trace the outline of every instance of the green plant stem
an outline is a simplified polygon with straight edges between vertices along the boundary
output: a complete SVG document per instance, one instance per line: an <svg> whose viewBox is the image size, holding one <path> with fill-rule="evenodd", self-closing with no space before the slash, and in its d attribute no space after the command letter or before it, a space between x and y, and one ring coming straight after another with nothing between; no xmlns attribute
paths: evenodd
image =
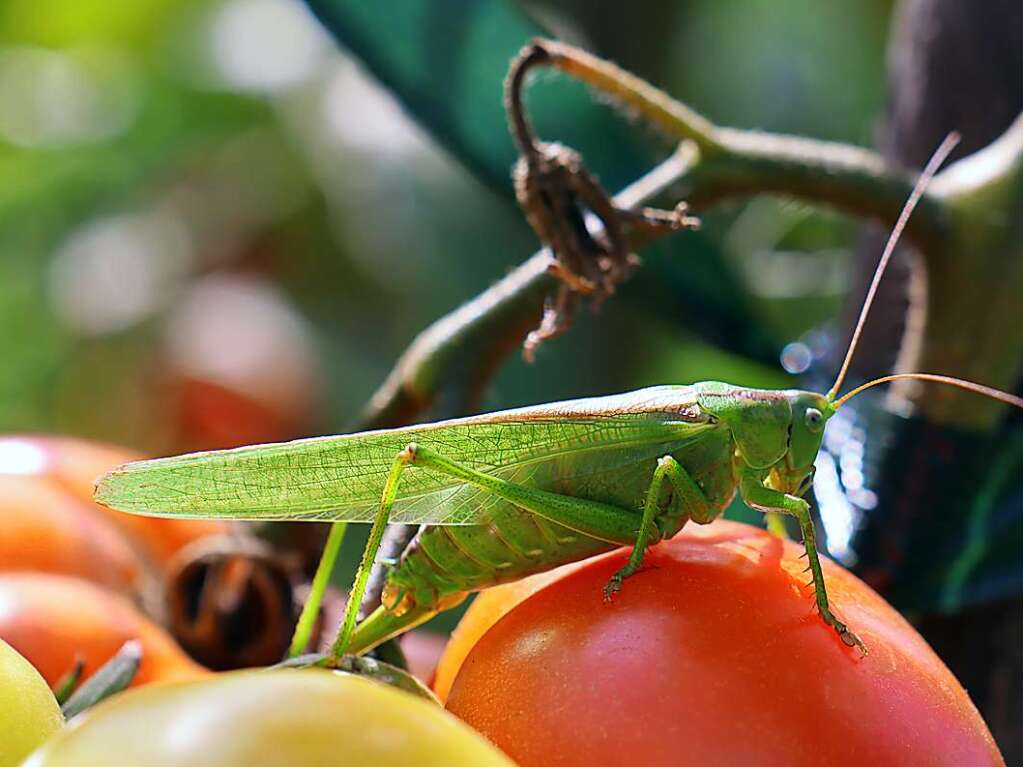
<svg viewBox="0 0 1023 767"><path fill-rule="evenodd" d="M540 251L478 296L434 323L416 337L371 399L358 423L360 429L381 428L405 425L433 404L438 395L459 404L455 407L445 407L449 411L467 413L476 408L483 392L500 366L521 344L527 333L537 325L545 296L557 287L557 280L548 271L553 258L545 251ZM614 200L620 207L636 207L658 196L681 177L692 160L692 153L683 148L617 195ZM633 245L638 246L648 234L632 236Z"/></svg>
<svg viewBox="0 0 1023 767"><path fill-rule="evenodd" d="M54 696L59 705L63 706L73 693L81 680L84 669L85 663L81 656L76 656L71 669L61 677L53 687Z"/></svg>
<svg viewBox="0 0 1023 767"><path fill-rule="evenodd" d="M889 166L878 154L862 148L805 138L720 127L620 68L564 44L535 41L548 55L535 57L532 66L554 66L625 103L682 144L674 155L614 198L619 207L638 207L670 188L678 199L686 199L697 212L724 201L764 194L776 194L832 206L857 217L870 218L890 227L912 189L914 175ZM459 402L463 411L475 409L491 378L537 322L544 297L557 286L548 272L549 256L541 251L486 291L424 330L411 344L371 400L359 425L365 428L405 425L441 398ZM951 243L961 242L961 210L983 194L977 188L977 173L964 173L972 158L967 158L938 175L910 221L905 237L917 245L929 270L940 279L949 262L980 258L976 247L956 247L963 252L950 255ZM997 160L1013 180L1020 178L1018 142L1009 141L1014 155ZM942 414L952 412L961 400L953 391L939 399ZM997 408L980 406L985 422ZM1005 232L989 232L985 239L996 239ZM954 290L960 281L952 280L947 287ZM931 320L939 314L932 306ZM959 408L959 418L969 412Z"/></svg>
<svg viewBox="0 0 1023 767"><path fill-rule="evenodd" d="M1023 366L1023 329L1014 321L1023 284L1023 216L1023 114L996 141L938 174L910 221L905 236L916 245L924 268L916 271L915 289L910 292L910 320L900 348L898 371L943 372L1009 390L1016 385ZM891 227L916 177L892 166L874 152L843 144L718 126L637 77L572 46L537 39L526 50L545 51L546 57L535 56L535 64L553 66L604 92L674 138L695 145L695 159L677 181L676 190L697 212L726 199L771 193L827 205ZM901 383L892 387L892 399L915 404L934 421L979 430L989 429L1004 416L1004 405L958 391ZM977 335L970 317L988 316L997 332Z"/></svg>
<svg viewBox="0 0 1023 767"><path fill-rule="evenodd" d="M87 679L61 706L61 712L66 719L70 719L103 700L127 688L137 675L143 656L142 644L137 640L129 640L122 645L116 654Z"/></svg>
<svg viewBox="0 0 1023 767"><path fill-rule="evenodd" d="M590 85L641 116L673 140L692 143L696 150L694 161L679 180L680 195L697 211L726 199L770 193L799 198L815 204L830 205L850 213L892 224L911 190L916 176L890 167L877 152L844 144L762 132L720 127L652 85L613 64L574 47L553 41L535 40L526 50L543 50L547 56L535 59L535 66L546 63ZM945 229L941 204L935 196L925 196L907 230L907 236L928 251L940 246Z"/></svg>
<svg viewBox="0 0 1023 767"><path fill-rule="evenodd" d="M956 162L935 180L934 194L941 197L955 223L942 252L927 253L926 288L912 307L915 315L910 324L923 330L900 359L900 368L947 373L1005 390L1014 390L1023 374L1023 326L1020 322L1020 298L1023 294L1023 114L1001 136L984 148ZM932 421L975 430L988 430L1003 419L1006 408L998 402L941 387L906 384L892 386L891 399L912 402Z"/></svg>
<svg viewBox="0 0 1023 767"><path fill-rule="evenodd" d="M537 60L536 64L549 64L592 86L627 108L636 112L649 123L659 128L675 140L688 140L694 142L704 153L718 149L714 125L705 118L656 87L610 62L599 58L580 49L553 40L537 39L526 50L540 50L546 53L546 58Z"/></svg>
<svg viewBox="0 0 1023 767"><path fill-rule="evenodd" d="M305 603L295 629L289 651L289 657L295 657L306 652L310 638L337 560L347 528L347 522L336 522L330 525L330 530Z"/></svg>
<svg viewBox="0 0 1023 767"><path fill-rule="evenodd" d="M893 224L912 187L911 178L902 172L887 172L876 154L825 142L758 134L760 145L739 131L724 131L724 149L707 160L691 142L684 142L676 153L614 198L617 205L630 209L648 202L668 189L679 189L695 210L703 210L728 199L772 192L800 198L812 203L826 202L854 214ZM431 406L438 396L457 398L469 410L475 408L494 374L537 323L545 296L558 285L548 271L550 255L541 250L487 290L436 322L414 339L368 404L359 423L363 429L405 425ZM906 236L929 249L942 241L946 216L942 201L925 195Z"/></svg>

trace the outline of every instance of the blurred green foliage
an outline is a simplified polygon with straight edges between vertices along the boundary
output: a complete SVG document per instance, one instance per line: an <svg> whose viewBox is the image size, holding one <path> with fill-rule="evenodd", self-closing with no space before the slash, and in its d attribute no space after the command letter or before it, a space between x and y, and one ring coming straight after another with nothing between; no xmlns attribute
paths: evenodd
<svg viewBox="0 0 1023 767"><path fill-rule="evenodd" d="M431 3L429 15L366 16L352 35L397 41L419 39L419 50L408 52L420 104L443 88L467 125L477 112L473 99L490 98L474 153L442 148L418 121L428 115L402 110L351 55L337 48L303 5L291 0L132 0L8 0L0 13L0 429L56 431L122 442L157 452L340 430L355 414L415 333L524 259L536 246L496 171L508 162L510 143L494 116L501 94L467 86L487 81L473 58L489 53L464 29L499 6L630 66L718 121L868 144L882 102L883 52L890 2L759 0L618 3ZM715 211L702 233L675 238L646 255L648 265L597 317L584 317L569 336L546 347L535 367L514 359L503 371L486 404L499 407L661 383L716 378L766 385L785 381L771 357L782 345L831 317L842 294L850 226L838 217L772 200ZM746 324L728 328L729 349L744 331L769 340L757 363L717 350L687 329L695 309L682 299L694 293L734 307ZM564 106L601 114L609 132L603 141L582 137L588 163L617 184L626 165L619 151L630 131L653 157L665 151L649 133L578 97ZM544 98L541 79L531 100L544 136L557 121L558 99Z"/></svg>

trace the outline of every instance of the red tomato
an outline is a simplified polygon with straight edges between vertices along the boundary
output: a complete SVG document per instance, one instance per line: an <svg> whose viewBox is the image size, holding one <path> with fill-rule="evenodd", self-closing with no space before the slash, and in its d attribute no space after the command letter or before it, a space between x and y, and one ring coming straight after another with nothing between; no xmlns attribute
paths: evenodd
<svg viewBox="0 0 1023 767"><path fill-rule="evenodd" d="M122 463L143 457L125 449L99 443L67 437L29 435L0 437L0 505L6 492L4 484L17 478L32 477L68 497L68 503L78 500L81 515L87 511L104 518L130 536L132 545L157 564L164 564L182 547L202 536L227 531L227 523L210 521L157 519L129 515L101 507L91 501L94 482L100 475ZM54 568L54 572L70 572L65 566ZM74 524L83 525L93 524L81 518Z"/></svg>
<svg viewBox="0 0 1023 767"><path fill-rule="evenodd" d="M139 685L154 681L174 681L205 676L208 672L189 658L163 629L142 615L126 600L85 580L42 573L0 574L0 637L28 659L51 685L70 669L78 656L85 661L84 675L89 675L114 655L124 642L134 638L142 642L143 660L134 684Z"/></svg>
<svg viewBox="0 0 1023 767"><path fill-rule="evenodd" d="M115 524L38 475L0 475L0 571L31 570L78 576L128 595L141 594L145 585L145 567L128 539Z"/></svg>
<svg viewBox="0 0 1023 767"><path fill-rule="evenodd" d="M648 552L644 570L627 580L613 604L604 604L600 590L628 554L621 550L528 582L488 591L471 607L438 671L438 686L450 685L447 708L489 737L523 767L598 767L602 765L822 765L826 764L913 765L1003 765L988 729L962 687L914 629L876 593L837 565L825 562L826 582L835 611L867 644L869 656L846 646L812 609L800 546L744 525L720 522L704 528L694 527Z"/></svg>
<svg viewBox="0 0 1023 767"><path fill-rule="evenodd" d="M160 405L176 425L175 444L182 451L232 447L246 444L281 441L306 434L317 425L322 403L322 370L311 330L289 299L273 283L251 272L220 273L195 281L166 318L166 341L162 351Z"/></svg>

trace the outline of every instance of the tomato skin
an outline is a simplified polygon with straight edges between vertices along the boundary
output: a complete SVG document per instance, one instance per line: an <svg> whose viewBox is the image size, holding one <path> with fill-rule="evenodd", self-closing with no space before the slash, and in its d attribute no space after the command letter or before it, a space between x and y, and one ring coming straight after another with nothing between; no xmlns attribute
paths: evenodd
<svg viewBox="0 0 1023 767"><path fill-rule="evenodd" d="M95 512L86 504L62 491L41 476L0 475L0 571L39 571L82 577L128 596L142 594L150 582L144 563L130 541L115 524Z"/></svg>
<svg viewBox="0 0 1023 767"><path fill-rule="evenodd" d="M624 550L564 569L534 588L520 584L506 597L497 589L484 593L467 614L451 651L442 661L437 681L452 680L446 706L505 750L521 767L625 765L820 765L824 764L917 765L1000 765L1004 763L982 719L958 682L913 628L872 590L836 564L825 562L825 578L836 613L865 641L870 655L845 646L812 609L800 546L744 525L722 522L690 530L649 550L644 569L626 582L611 606L602 602L601 588L628 555Z"/></svg>
<svg viewBox="0 0 1023 767"><path fill-rule="evenodd" d="M113 656L128 639L138 639L143 645L143 660L133 684L198 678L210 673L189 658L163 629L138 612L126 599L82 579L42 573L0 574L0 637L9 643L30 661L51 686L72 667L79 655L85 662L84 673L87 677Z"/></svg>
<svg viewBox="0 0 1023 767"><path fill-rule="evenodd" d="M203 536L228 531L227 523L220 521L158 519L129 515L106 508L92 502L93 485L99 476L123 463L142 458L139 454L120 447L70 437L42 435L11 435L0 437L0 489L7 478L33 477L68 496L81 505L81 513L89 512L101 516L129 537L131 543L148 561L163 566L184 546Z"/></svg>
<svg viewBox="0 0 1023 767"><path fill-rule="evenodd" d="M29 662L8 644L0 640L0 767L15 767L27 755L63 726L63 718L56 700L45 681Z"/></svg>
<svg viewBox="0 0 1023 767"><path fill-rule="evenodd" d="M67 730L34 754L23 767L89 767L114 764L124 767L332 767L339 765L371 765L378 767L448 767L456 764L477 767L515 767L499 751L433 703L365 679L317 669L227 672L201 681L134 690L106 701L73 722Z"/></svg>

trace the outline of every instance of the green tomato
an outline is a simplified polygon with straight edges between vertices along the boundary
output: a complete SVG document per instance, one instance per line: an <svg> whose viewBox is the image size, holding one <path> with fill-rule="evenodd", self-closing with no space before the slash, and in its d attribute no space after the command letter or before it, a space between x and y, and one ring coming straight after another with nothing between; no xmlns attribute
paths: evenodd
<svg viewBox="0 0 1023 767"><path fill-rule="evenodd" d="M4 641L0 639L0 767L13 767L63 725L63 719L55 697L38 671L22 656Z"/></svg>
<svg viewBox="0 0 1023 767"><path fill-rule="evenodd" d="M333 767L370 765L382 767L473 765L477 767L514 767L512 763L481 736L436 705L396 689L355 676L316 669L243 671L220 674L197 681L139 688L111 698L75 719L65 731L34 754L22 767L198 767Z"/></svg>

